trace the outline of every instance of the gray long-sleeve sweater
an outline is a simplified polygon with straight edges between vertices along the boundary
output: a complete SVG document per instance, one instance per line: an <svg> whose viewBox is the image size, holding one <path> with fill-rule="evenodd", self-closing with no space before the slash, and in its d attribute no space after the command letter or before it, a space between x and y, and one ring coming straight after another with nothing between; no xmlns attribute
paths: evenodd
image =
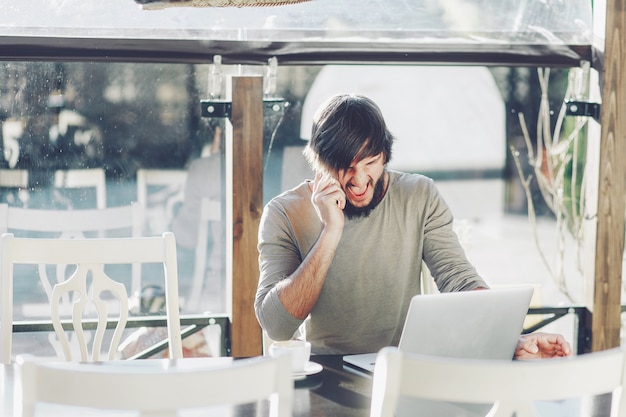
<svg viewBox="0 0 626 417"><path fill-rule="evenodd" d="M312 344L312 353L350 353L375 352L385 346L398 344L410 300L414 295L419 294L422 260L426 262L441 292L468 290L481 286L487 286L467 259L452 228L453 215L430 179L420 175L390 171L389 187L381 203L366 217L346 220L342 237L327 275L319 298L306 323L306 337ZM255 304L255 311L261 325L272 339L290 339L302 323L287 312L278 298L275 284L295 271L317 240L322 226L311 202L311 193L306 182L278 196L268 203L262 215L258 242L260 275Z"/></svg>

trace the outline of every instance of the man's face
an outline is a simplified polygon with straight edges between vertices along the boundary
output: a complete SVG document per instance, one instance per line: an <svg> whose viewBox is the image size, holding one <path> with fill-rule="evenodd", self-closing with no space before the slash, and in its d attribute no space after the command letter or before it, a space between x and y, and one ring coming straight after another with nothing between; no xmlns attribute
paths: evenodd
<svg viewBox="0 0 626 417"><path fill-rule="evenodd" d="M353 162L349 168L339 170L337 174L337 179L346 195L346 206L344 211L348 218L362 216L367 216L371 211L382 199L384 195L386 186L385 181L385 175L384 156L382 152L377 155L369 157Z"/></svg>

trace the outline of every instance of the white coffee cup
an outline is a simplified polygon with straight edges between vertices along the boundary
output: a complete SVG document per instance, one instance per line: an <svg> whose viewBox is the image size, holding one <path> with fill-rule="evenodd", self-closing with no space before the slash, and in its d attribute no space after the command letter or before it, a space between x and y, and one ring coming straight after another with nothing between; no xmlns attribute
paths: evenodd
<svg viewBox="0 0 626 417"><path fill-rule="evenodd" d="M311 347L310 342L299 340L288 340L284 341L274 341L269 347L269 356L276 357L283 354L287 354L291 355L292 361L292 371L295 373L302 373L305 369L310 357Z"/></svg>

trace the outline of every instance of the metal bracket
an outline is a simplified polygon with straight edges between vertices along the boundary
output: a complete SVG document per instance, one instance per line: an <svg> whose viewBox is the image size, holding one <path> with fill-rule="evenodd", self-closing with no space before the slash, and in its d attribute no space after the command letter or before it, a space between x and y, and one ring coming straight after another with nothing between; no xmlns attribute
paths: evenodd
<svg viewBox="0 0 626 417"><path fill-rule="evenodd" d="M231 117L232 109L232 103L228 101L223 101L201 100L201 116L203 117L220 118Z"/></svg>
<svg viewBox="0 0 626 417"><path fill-rule="evenodd" d="M282 98L267 98L263 100L263 106L264 116L274 115L283 116L286 107L288 107L288 103Z"/></svg>
<svg viewBox="0 0 626 417"><path fill-rule="evenodd" d="M566 101L566 115L571 116L584 116L593 117L596 121L600 122L600 113L601 105L598 103L592 103L581 101Z"/></svg>
<svg viewBox="0 0 626 417"><path fill-rule="evenodd" d="M232 104L230 101L212 100L201 100L201 116L208 118L230 118L232 114ZM284 111L288 104L283 98L267 98L263 100L263 106L264 116L273 115L283 115Z"/></svg>

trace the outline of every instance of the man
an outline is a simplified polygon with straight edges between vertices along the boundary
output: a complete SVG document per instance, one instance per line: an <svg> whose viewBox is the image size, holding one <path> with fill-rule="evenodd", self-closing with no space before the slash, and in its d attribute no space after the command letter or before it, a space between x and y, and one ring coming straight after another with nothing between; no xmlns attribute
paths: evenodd
<svg viewBox="0 0 626 417"><path fill-rule="evenodd" d="M270 338L279 340L292 338L306 318L306 337L311 343L313 353L349 353L374 352L385 346L398 344L410 299L419 292L422 261L427 264L441 292L483 289L489 288L467 259L452 226L453 216L431 180L423 176L387 170L393 139L377 105L365 96L339 95L330 98L318 111L314 118L311 139L305 150L305 155L316 173L314 181L307 181L270 201L264 210L259 231L259 257L260 277L255 303L256 316ZM572 354L570 346L560 335L536 333L521 338L515 353L516 358L563 356Z"/></svg>

